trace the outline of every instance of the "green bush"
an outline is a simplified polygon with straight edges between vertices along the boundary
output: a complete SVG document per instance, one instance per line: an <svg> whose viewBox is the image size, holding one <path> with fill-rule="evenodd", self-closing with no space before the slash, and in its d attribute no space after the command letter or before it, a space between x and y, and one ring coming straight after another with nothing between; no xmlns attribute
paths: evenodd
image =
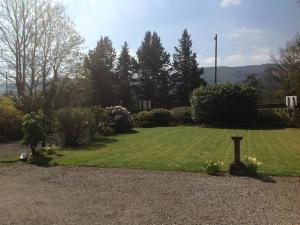
<svg viewBox="0 0 300 225"><path fill-rule="evenodd" d="M22 112L17 109L14 104L13 101L6 97L0 97L0 142L4 142L12 140L16 140L20 138L21 138L22 118L23 117Z"/></svg>
<svg viewBox="0 0 300 225"><path fill-rule="evenodd" d="M32 152L32 156L34 156L38 155L38 152L36 150L37 145L42 141L45 139L45 134L42 125L42 120L41 116L35 113L25 114L23 121L23 128L24 136L22 142L22 144L26 145L30 145Z"/></svg>
<svg viewBox="0 0 300 225"><path fill-rule="evenodd" d="M135 127L147 128L154 127L153 117L153 113L149 111L143 111L133 115L133 122Z"/></svg>
<svg viewBox="0 0 300 225"><path fill-rule="evenodd" d="M172 118L170 112L166 109L154 109L150 111L143 111L138 113L134 115L133 119L134 121L134 125L137 127L142 127L147 128L151 127L168 126L172 125Z"/></svg>
<svg viewBox="0 0 300 225"><path fill-rule="evenodd" d="M260 109L262 110L258 110L257 113L256 123L258 126L267 127L289 127L293 126L293 125L286 110L287 109Z"/></svg>
<svg viewBox="0 0 300 225"><path fill-rule="evenodd" d="M65 146L78 146L89 143L92 139L95 133L97 125L95 121L94 114L90 109L86 108L66 108L58 111L56 116L58 124L58 131L60 131L62 135L63 142Z"/></svg>
<svg viewBox="0 0 300 225"><path fill-rule="evenodd" d="M254 122L256 114L256 93L255 89L245 85L235 84L220 84L216 85L210 85L205 87L201 87L193 91L191 98L192 118L195 122L216 125L241 125L248 124Z"/></svg>
<svg viewBox="0 0 300 225"><path fill-rule="evenodd" d="M256 176L257 175L258 167L259 166L262 164L260 161L256 161L258 160L254 157L247 157L249 156L242 158L242 162L245 164L246 168L247 171L246 171L248 175L252 176Z"/></svg>
<svg viewBox="0 0 300 225"><path fill-rule="evenodd" d="M109 107L105 108L105 112L107 115L105 123L106 126L111 128L117 133L127 132L133 129L133 122L131 114L127 109L121 106L112 106L114 107Z"/></svg>
<svg viewBox="0 0 300 225"><path fill-rule="evenodd" d="M178 107L171 109L170 112L172 119L178 124L190 124L194 121L192 121L191 108L189 107Z"/></svg>
<svg viewBox="0 0 300 225"><path fill-rule="evenodd" d="M223 166L223 162L217 161L213 161L209 160L204 163L204 168L207 173L207 174L212 175L218 175L221 171L221 167Z"/></svg>

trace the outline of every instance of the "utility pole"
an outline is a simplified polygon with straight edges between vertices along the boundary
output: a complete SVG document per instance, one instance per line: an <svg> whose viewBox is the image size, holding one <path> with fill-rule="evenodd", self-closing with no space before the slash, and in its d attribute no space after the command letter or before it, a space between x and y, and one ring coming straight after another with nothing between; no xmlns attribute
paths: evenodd
<svg viewBox="0 0 300 225"><path fill-rule="evenodd" d="M218 41L218 35L216 34L214 39L215 41L215 84L217 84L217 55Z"/></svg>
<svg viewBox="0 0 300 225"><path fill-rule="evenodd" d="M8 96L8 74L6 71L5 75L6 81L6 96Z"/></svg>

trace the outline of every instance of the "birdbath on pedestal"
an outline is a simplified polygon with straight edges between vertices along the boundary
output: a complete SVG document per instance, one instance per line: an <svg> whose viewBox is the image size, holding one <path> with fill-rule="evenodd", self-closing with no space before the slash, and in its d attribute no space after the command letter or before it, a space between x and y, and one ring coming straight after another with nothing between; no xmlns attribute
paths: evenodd
<svg viewBox="0 0 300 225"><path fill-rule="evenodd" d="M244 137L233 136L235 137L231 137L234 143L234 162L230 164L229 171L230 174L237 175L245 175L246 173L246 166L241 162L240 157L240 143L243 138Z"/></svg>

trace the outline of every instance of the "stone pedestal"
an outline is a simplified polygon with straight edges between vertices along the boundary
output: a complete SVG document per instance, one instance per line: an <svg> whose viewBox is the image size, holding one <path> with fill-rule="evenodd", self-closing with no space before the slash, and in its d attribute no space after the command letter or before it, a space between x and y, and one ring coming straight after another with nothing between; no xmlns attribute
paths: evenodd
<svg viewBox="0 0 300 225"><path fill-rule="evenodd" d="M231 138L234 142L234 162L230 164L229 169L229 173L235 175L246 175L246 166L241 162L240 157L240 143L243 138L244 137L231 137Z"/></svg>

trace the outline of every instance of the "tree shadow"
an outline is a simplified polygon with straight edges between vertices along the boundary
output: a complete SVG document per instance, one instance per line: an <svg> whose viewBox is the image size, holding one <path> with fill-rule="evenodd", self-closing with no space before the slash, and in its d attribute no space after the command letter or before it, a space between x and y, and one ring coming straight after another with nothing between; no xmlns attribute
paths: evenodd
<svg viewBox="0 0 300 225"><path fill-rule="evenodd" d="M205 125L200 125L200 127L205 128L223 129L235 130L239 129L237 130L252 130L256 131L263 130L280 130L287 129L287 127L271 127L273 126L269 127L253 126L223 126L219 125L221 126Z"/></svg>
<svg viewBox="0 0 300 225"><path fill-rule="evenodd" d="M265 175L259 174L255 175L245 175L241 177L245 177L250 178L257 180L258 180L264 183L277 183L275 179L273 177Z"/></svg>
<svg viewBox="0 0 300 225"><path fill-rule="evenodd" d="M51 162L53 158L51 156L43 155L45 154L40 154L40 155L33 157L29 159L29 163L40 167L49 167L51 166L50 162Z"/></svg>
<svg viewBox="0 0 300 225"><path fill-rule="evenodd" d="M80 146L66 147L63 148L64 151L80 151L84 150L87 151L91 151L98 150L105 147L106 145L118 142L118 140L112 136L101 136L94 138L94 139L91 143Z"/></svg>

